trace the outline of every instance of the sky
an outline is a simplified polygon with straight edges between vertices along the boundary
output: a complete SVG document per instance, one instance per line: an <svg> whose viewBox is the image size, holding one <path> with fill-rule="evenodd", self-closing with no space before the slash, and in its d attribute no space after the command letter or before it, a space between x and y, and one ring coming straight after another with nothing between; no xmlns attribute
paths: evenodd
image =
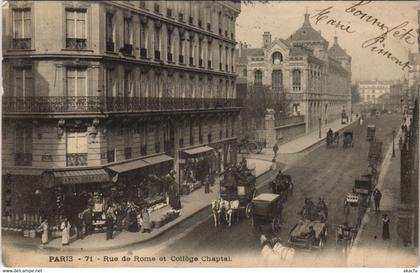
<svg viewBox="0 0 420 273"><path fill-rule="evenodd" d="M302 26L306 9L310 15L310 22L315 29L321 31L322 36L332 44L334 35L337 35L340 46L345 49L352 58L352 80L394 80L408 78L408 69L396 64L382 55L371 51L372 47L377 46L377 50L384 47L379 43L362 48L362 44L366 41L379 36L385 32L376 25L366 22L366 17L360 20L361 14L352 14L359 10L376 18L390 29L398 27L386 36L384 42L385 48L404 63L408 61L408 52L418 52L417 38L418 20L418 1L375 1L356 7L352 13L345 10L360 1L271 1L264 4L255 1L251 4L241 6L241 11L236 23L236 40L245 42L253 47L261 47L263 31L271 32L273 40L276 37L286 39ZM326 23L329 19L340 20L345 26L349 26L348 32ZM399 30L401 35L412 28L414 37L405 42L405 37L394 37L393 34ZM317 13L332 6L327 19L321 19L316 25Z"/></svg>

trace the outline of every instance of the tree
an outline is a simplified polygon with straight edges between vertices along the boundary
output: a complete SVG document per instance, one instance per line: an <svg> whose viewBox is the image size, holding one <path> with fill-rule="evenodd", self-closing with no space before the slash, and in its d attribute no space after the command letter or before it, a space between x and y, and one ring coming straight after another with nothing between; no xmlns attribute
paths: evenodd
<svg viewBox="0 0 420 273"><path fill-rule="evenodd" d="M361 97L358 90L358 85L356 84L352 84L351 89L351 98L352 104L355 104L361 101Z"/></svg>

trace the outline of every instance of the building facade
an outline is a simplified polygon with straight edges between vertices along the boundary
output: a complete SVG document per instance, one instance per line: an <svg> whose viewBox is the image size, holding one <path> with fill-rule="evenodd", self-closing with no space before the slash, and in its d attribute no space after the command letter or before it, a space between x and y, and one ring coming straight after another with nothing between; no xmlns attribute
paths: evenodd
<svg viewBox="0 0 420 273"><path fill-rule="evenodd" d="M339 46L337 36L332 46L312 27L309 18L309 14L305 14L303 25L286 40L278 38L272 39L271 33L265 31L262 37L262 48L251 48L241 43L236 51L238 80L245 79L249 85L261 85L268 86L272 97L277 98L285 98L289 100L289 113L293 115L305 115L306 132L316 130L320 126L319 119L323 124L339 118L343 110L350 114L351 108L351 57Z"/></svg>
<svg viewBox="0 0 420 273"><path fill-rule="evenodd" d="M361 99L361 102L365 104L376 104L380 103L380 97L384 96L385 95L389 95L391 91L391 86L395 83L392 81L381 81L375 80L377 81L360 81L358 84L358 88Z"/></svg>
<svg viewBox="0 0 420 273"><path fill-rule="evenodd" d="M30 196L35 189L52 185L81 187L85 184L99 184L103 182L137 179L143 170L176 169L178 182L183 179L183 165L189 155L197 156L209 151L215 163L211 171L221 170L227 163L236 162L236 122L240 109L236 96L235 79L235 21L240 12L240 3L232 1L9 1L3 5L3 133L2 140L3 172L12 188L13 202L7 206L14 208L20 197ZM23 184L30 186L25 194Z"/></svg>

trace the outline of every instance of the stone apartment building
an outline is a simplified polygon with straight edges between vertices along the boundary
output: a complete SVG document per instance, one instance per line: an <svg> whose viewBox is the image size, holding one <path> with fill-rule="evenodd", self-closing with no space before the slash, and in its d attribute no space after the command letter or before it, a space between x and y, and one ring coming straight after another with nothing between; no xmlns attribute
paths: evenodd
<svg viewBox="0 0 420 273"><path fill-rule="evenodd" d="M225 164L236 161L236 122L240 107L236 99L235 74L235 21L240 12L240 3L232 1L9 1L3 4L3 100L2 171L11 185L13 207L40 188L55 186L69 187L73 190L106 182L136 179L148 172L164 173L173 168L177 171L177 180L182 180L182 171L186 158L210 155L215 163L211 171L222 170Z"/></svg>

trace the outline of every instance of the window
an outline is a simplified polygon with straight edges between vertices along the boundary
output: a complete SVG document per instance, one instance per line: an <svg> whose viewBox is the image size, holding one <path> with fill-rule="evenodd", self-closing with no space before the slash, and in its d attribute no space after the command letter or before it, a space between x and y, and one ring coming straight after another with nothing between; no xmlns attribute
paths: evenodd
<svg viewBox="0 0 420 273"><path fill-rule="evenodd" d="M189 61L189 65L193 66L194 64L194 41L193 37L190 37L189 44L189 57L190 57Z"/></svg>
<svg viewBox="0 0 420 273"><path fill-rule="evenodd" d="M67 128L67 166L84 166L88 165L87 158L88 153L87 140L87 132L86 128Z"/></svg>
<svg viewBox="0 0 420 273"><path fill-rule="evenodd" d="M199 66L202 67L203 67L203 55L202 44L202 40L199 40L198 45L198 49L199 53L198 51L199 59Z"/></svg>
<svg viewBox="0 0 420 273"><path fill-rule="evenodd" d="M243 76L246 77L247 77L247 70L245 67L243 70Z"/></svg>
<svg viewBox="0 0 420 273"><path fill-rule="evenodd" d="M182 64L184 63L184 39L181 35L180 37L179 42L179 63Z"/></svg>
<svg viewBox="0 0 420 273"><path fill-rule="evenodd" d="M300 70L295 69L292 73L292 80L293 86L292 84L293 90L294 91L300 91L301 89L301 74Z"/></svg>
<svg viewBox="0 0 420 273"><path fill-rule="evenodd" d="M86 76L87 72L86 68L70 67L68 67L66 71L66 86L67 96L87 96L87 78Z"/></svg>
<svg viewBox="0 0 420 273"><path fill-rule="evenodd" d="M87 38L86 13L86 9L66 9L66 48L73 49L87 49Z"/></svg>
<svg viewBox="0 0 420 273"><path fill-rule="evenodd" d="M146 1L139 1L140 3L139 4L140 8L145 9L146 9Z"/></svg>
<svg viewBox="0 0 420 273"><path fill-rule="evenodd" d="M219 45L219 70L222 70L223 68L222 52L222 45Z"/></svg>
<svg viewBox="0 0 420 273"><path fill-rule="evenodd" d="M300 105L298 104L293 104L293 115L297 116L300 115Z"/></svg>
<svg viewBox="0 0 420 273"><path fill-rule="evenodd" d="M233 137L235 134L235 117L232 117L231 122L231 136Z"/></svg>
<svg viewBox="0 0 420 273"><path fill-rule="evenodd" d="M112 68L106 68L105 77L106 77L105 82L106 86L105 88L107 97L111 97L116 96L115 76L115 70Z"/></svg>
<svg viewBox="0 0 420 273"><path fill-rule="evenodd" d="M132 44L131 25L131 19L129 18L124 18L124 44Z"/></svg>
<svg viewBox="0 0 420 273"><path fill-rule="evenodd" d="M154 3L154 12L159 14L160 12L160 7L159 3Z"/></svg>
<svg viewBox="0 0 420 273"><path fill-rule="evenodd" d="M147 29L145 24L141 24L140 27L140 55L142 58L146 58L147 56Z"/></svg>
<svg viewBox="0 0 420 273"><path fill-rule="evenodd" d="M160 29L156 28L155 30L154 41L155 57L156 60L160 60Z"/></svg>
<svg viewBox="0 0 420 273"><path fill-rule="evenodd" d="M209 40L207 48L207 52L208 64L207 64L209 69L212 68L212 44Z"/></svg>
<svg viewBox="0 0 420 273"><path fill-rule="evenodd" d="M114 40L115 42L114 25L113 21L114 15L111 13L106 13L106 51L113 52L114 50Z"/></svg>
<svg viewBox="0 0 420 273"><path fill-rule="evenodd" d="M32 164L32 126L28 124L17 126L16 127L16 131L15 140L16 138L15 147L15 165L18 166L31 166Z"/></svg>
<svg viewBox="0 0 420 273"><path fill-rule="evenodd" d="M12 47L15 49L30 49L31 47L32 28L31 21L31 11L28 7L24 9L14 9L13 12L13 42Z"/></svg>
<svg viewBox="0 0 420 273"><path fill-rule="evenodd" d="M272 60L273 64L279 64L283 61L283 57L281 53L279 52L274 52L272 55Z"/></svg>
<svg viewBox="0 0 420 273"><path fill-rule="evenodd" d="M14 68L14 96L18 97L22 97L33 96L34 94L34 89L33 91L34 86L32 68L30 67L18 67Z"/></svg>
<svg viewBox="0 0 420 273"><path fill-rule="evenodd" d="M168 30L167 37L167 58L168 62L173 62L173 58L172 41L172 32L169 32Z"/></svg>
<svg viewBox="0 0 420 273"><path fill-rule="evenodd" d="M132 71L130 70L125 70L124 77L124 97L128 97L131 96L132 92Z"/></svg>
<svg viewBox="0 0 420 273"><path fill-rule="evenodd" d="M254 73L254 84L257 85L262 85L262 80L263 74L261 70L256 70Z"/></svg>
<svg viewBox="0 0 420 273"><path fill-rule="evenodd" d="M133 146L132 139L132 132L131 128L125 127L124 129L123 127L124 142L125 146L124 151L125 159L131 159L132 157L132 144Z"/></svg>
<svg viewBox="0 0 420 273"><path fill-rule="evenodd" d="M277 93L281 92L282 91L282 87L283 75L281 70L273 70L272 75L272 89Z"/></svg>

